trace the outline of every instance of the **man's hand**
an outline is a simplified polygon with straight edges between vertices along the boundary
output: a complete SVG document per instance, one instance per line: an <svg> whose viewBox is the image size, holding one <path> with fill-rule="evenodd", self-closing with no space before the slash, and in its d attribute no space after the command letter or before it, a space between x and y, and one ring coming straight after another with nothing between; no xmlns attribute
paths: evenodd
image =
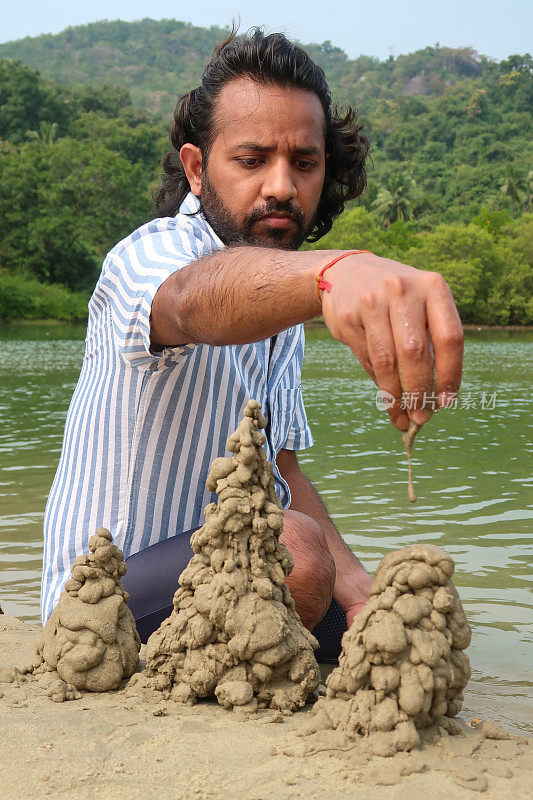
<svg viewBox="0 0 533 800"><path fill-rule="evenodd" d="M314 487L301 471L294 451L282 449L278 454L276 461L281 474L289 485L291 493L291 510L300 512L314 519L323 530L328 548L335 562L336 578L333 595L345 613L349 627L355 616L367 602L373 579L365 570L351 550L341 537Z"/></svg>
<svg viewBox="0 0 533 800"><path fill-rule="evenodd" d="M348 628L351 627L354 618L363 608L366 604L369 598L370 589L374 580L362 567L358 570L351 570L350 573L344 576L338 576L334 594L335 598L345 612Z"/></svg>
<svg viewBox="0 0 533 800"><path fill-rule="evenodd" d="M391 394L395 401L388 411L392 422L399 430L406 430L410 419L421 424L427 421L433 409L426 403L423 411L424 391L428 397L434 393L431 348L433 344L436 379L435 391L438 397L435 407L445 407L459 390L462 369L463 339L462 325L449 287L440 274L416 269L398 262L368 254L346 256L327 270L324 276L332 285L330 292L323 291L322 308L325 322L334 338L350 347L364 368L380 389ZM402 391L416 401L416 408L411 404L409 412L401 407Z"/></svg>

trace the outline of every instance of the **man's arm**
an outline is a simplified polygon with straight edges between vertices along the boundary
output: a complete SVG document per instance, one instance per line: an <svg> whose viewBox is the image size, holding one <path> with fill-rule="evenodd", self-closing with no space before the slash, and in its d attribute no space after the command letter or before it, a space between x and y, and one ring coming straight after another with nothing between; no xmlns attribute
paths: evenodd
<svg viewBox="0 0 533 800"><path fill-rule="evenodd" d="M346 614L349 628L354 617L361 609L368 599L370 588L373 580L344 541L331 520L326 509L314 487L299 468L295 451L282 449L278 454L276 461L281 474L288 484L291 492L291 509L307 514L319 524L324 532L327 544L336 565L336 577L334 597Z"/></svg>
<svg viewBox="0 0 533 800"><path fill-rule="evenodd" d="M431 415L431 411L401 409L401 392L422 397L424 392L431 394L433 387L433 368L430 347L431 339L434 351L437 393L442 406L458 391L461 377L463 341L462 326L449 288L441 276L367 253L347 256L327 270L327 277L332 285L331 293L324 292L321 304L317 296L315 274L342 251L321 250L302 252L251 246L232 246L193 262L167 278L157 292L152 303L151 329L152 345L174 346L190 342L202 342L213 345L242 344L267 338L291 326L313 318L322 312L327 326L334 337L349 346L379 388L392 394L396 401L388 411L393 424L402 431L407 428L410 415L415 422L424 423Z"/></svg>
<svg viewBox="0 0 533 800"><path fill-rule="evenodd" d="M177 271L164 282L156 294L152 307L152 337L155 342L166 345L177 345L193 341L214 345L241 344L268 338L293 325L314 318L320 311L314 274L335 255L338 251L318 251L303 253L272 248L245 246L233 246L206 256Z"/></svg>

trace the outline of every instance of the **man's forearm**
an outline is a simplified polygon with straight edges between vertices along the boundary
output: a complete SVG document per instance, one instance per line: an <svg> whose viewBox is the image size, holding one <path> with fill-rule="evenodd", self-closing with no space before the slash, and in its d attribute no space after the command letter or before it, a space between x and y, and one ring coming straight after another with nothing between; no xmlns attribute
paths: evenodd
<svg viewBox="0 0 533 800"><path fill-rule="evenodd" d="M242 344L267 338L289 327L317 316L321 309L316 290L315 273L342 251L318 251L297 252L270 248L246 246L232 246L207 256L183 268L166 280L156 296L152 310L154 340L164 344L180 344L177 339L181 333L184 341L199 341L213 345ZM172 342L168 340L173 328L177 331Z"/></svg>
<svg viewBox="0 0 533 800"><path fill-rule="evenodd" d="M157 347L197 342L218 346L259 341L316 316L322 311L326 325L335 339L347 345L379 388L391 394L394 401L387 409L393 424L402 431L407 429L410 419L422 425L436 409L429 404L409 410L400 403L404 392L413 397L424 397L435 391L442 407L455 399L461 380L463 343L463 331L451 291L442 276L365 252L325 250L299 252L243 245L230 247L193 262L168 277L156 292L151 309L151 345ZM318 300L315 275L338 255L347 256L337 260L326 273L329 285Z"/></svg>
<svg viewBox="0 0 533 800"><path fill-rule="evenodd" d="M321 527L324 532L329 549L333 557L336 568L336 579L334 597L345 611L357 603L362 595L366 599L372 580L361 564L345 542L336 528L315 488L302 472L298 470L291 473L288 479L291 493L291 509L302 512L313 518Z"/></svg>

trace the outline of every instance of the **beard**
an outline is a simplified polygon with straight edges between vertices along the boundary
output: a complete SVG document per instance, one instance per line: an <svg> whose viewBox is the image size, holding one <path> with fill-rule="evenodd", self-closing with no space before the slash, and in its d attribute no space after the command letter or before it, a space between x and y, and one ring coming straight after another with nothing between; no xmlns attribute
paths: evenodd
<svg viewBox="0 0 533 800"><path fill-rule="evenodd" d="M310 234L314 226L317 208L311 219L307 224L302 210L293 207L289 201L283 202L272 200L244 217L240 224L231 210L227 208L209 180L206 170L202 175L201 196L201 208L205 217L215 232L225 245L238 244L243 244L292 250L297 250ZM289 234L285 229L273 229L259 236L253 233L253 226L260 219L271 213L290 214L293 218L297 226L296 232Z"/></svg>

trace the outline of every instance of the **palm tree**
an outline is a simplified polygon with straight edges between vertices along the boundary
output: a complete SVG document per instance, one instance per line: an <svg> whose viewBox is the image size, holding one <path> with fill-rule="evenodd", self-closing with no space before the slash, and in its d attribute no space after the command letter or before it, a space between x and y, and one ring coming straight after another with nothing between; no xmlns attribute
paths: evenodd
<svg viewBox="0 0 533 800"><path fill-rule="evenodd" d="M58 124L55 122L51 122L41 121L39 127L39 131L26 131L26 138L40 142L44 145L52 145L56 138Z"/></svg>
<svg viewBox="0 0 533 800"><path fill-rule="evenodd" d="M500 192L510 201L510 210L511 218L514 218L514 203L521 204L523 201L522 185L523 181L515 175L511 169L508 169L505 179L500 188Z"/></svg>
<svg viewBox="0 0 533 800"><path fill-rule="evenodd" d="M525 180L525 186L527 198L527 202L523 212L524 215L528 210L533 200L533 171L530 171L527 176Z"/></svg>
<svg viewBox="0 0 533 800"><path fill-rule="evenodd" d="M419 193L414 180L406 177L399 174L392 177L389 181L388 187L381 187L372 205L383 227L389 228L392 223L398 220L405 221L412 218L419 197Z"/></svg>

